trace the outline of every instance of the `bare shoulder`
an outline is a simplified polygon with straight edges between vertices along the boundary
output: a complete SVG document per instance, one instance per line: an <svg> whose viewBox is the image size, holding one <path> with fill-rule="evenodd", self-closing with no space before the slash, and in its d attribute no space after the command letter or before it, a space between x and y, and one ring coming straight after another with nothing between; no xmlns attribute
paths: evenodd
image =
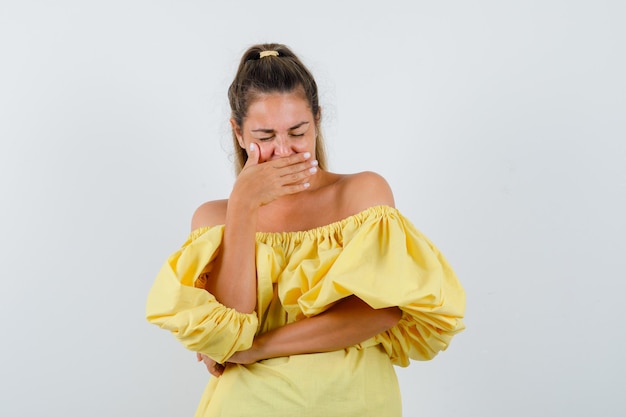
<svg viewBox="0 0 626 417"><path fill-rule="evenodd" d="M341 200L347 212L354 214L372 207L380 205L386 205L391 207L395 207L395 202L391 188L385 178L374 172L366 171L354 174L346 175L341 179Z"/></svg>
<svg viewBox="0 0 626 417"><path fill-rule="evenodd" d="M228 200L224 199L225 200L217 200L206 202L199 206L195 211L192 217L191 226L191 231L202 227L220 225L225 223Z"/></svg>

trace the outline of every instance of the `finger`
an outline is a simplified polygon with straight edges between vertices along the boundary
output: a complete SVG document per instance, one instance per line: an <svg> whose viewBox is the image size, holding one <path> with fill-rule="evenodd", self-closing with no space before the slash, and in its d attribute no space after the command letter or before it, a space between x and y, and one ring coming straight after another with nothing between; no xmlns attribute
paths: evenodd
<svg viewBox="0 0 626 417"><path fill-rule="evenodd" d="M307 161L283 168L276 169L281 186L309 183L311 177L320 171L317 165L317 161Z"/></svg>
<svg viewBox="0 0 626 417"><path fill-rule="evenodd" d="M216 376L220 376L223 372L224 367L223 365L218 363L209 357L203 354L201 354L203 363L204 363L206 368L209 373Z"/></svg>
<svg viewBox="0 0 626 417"><path fill-rule="evenodd" d="M305 152L301 153L298 153L285 157L274 160L269 163L276 168L281 168L291 166L300 163L304 163L311 158L310 152ZM317 162L315 160L315 165Z"/></svg>
<svg viewBox="0 0 626 417"><path fill-rule="evenodd" d="M292 184L305 182L306 179L314 175L319 171L318 162L317 160L307 160L288 165L284 165L285 161L281 161L281 167L277 164L272 167L280 178L280 182L283 184Z"/></svg>
<svg viewBox="0 0 626 417"><path fill-rule="evenodd" d="M295 194L299 192L303 191L309 188L311 183L307 182L303 182L303 183L288 185L283 186L283 191L284 195Z"/></svg>
<svg viewBox="0 0 626 417"><path fill-rule="evenodd" d="M244 168L248 166L257 165L259 160L260 154L260 149L259 147L256 143L252 142L254 143L250 143L249 148L247 152L248 156L247 160L244 166Z"/></svg>
<svg viewBox="0 0 626 417"><path fill-rule="evenodd" d="M303 166L299 165L292 168L284 168L281 172L281 178L285 184L290 185L298 183L308 182L306 180L318 172L317 166L309 163Z"/></svg>
<svg viewBox="0 0 626 417"><path fill-rule="evenodd" d="M224 366L224 365L217 363L216 363L212 366L206 368L208 369L210 374L214 376L218 377L222 375L225 367Z"/></svg>
<svg viewBox="0 0 626 417"><path fill-rule="evenodd" d="M199 362L203 360L201 353L197 352L196 355L197 361Z"/></svg>
<svg viewBox="0 0 626 417"><path fill-rule="evenodd" d="M207 357L203 359L203 362L207 370L211 373L212 373L215 362L210 359L210 358Z"/></svg>

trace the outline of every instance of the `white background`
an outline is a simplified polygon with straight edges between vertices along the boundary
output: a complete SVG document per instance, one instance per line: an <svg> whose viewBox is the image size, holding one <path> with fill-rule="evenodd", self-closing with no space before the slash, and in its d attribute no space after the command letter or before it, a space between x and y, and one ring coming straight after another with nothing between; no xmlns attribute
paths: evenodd
<svg viewBox="0 0 626 417"><path fill-rule="evenodd" d="M185 241L192 212L202 201L227 197L233 181L226 92L241 54L250 44L272 40L290 45L312 71L320 86L331 169L343 173L372 169L384 175L394 189L398 208L437 244L455 268L468 293L467 327L437 359L398 370L406 416L626 416L625 398L626 188L626 5L619 1L389 1L385 2L201 1L0 1L0 266L0 311L3 323L0 350L0 416L191 416L209 375L170 335L144 321L145 297L162 262Z"/></svg>

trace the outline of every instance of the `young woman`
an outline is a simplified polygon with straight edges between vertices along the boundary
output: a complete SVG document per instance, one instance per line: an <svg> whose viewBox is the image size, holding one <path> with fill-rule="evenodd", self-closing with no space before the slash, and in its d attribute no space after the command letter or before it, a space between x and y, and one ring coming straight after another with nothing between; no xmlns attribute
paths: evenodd
<svg viewBox="0 0 626 417"><path fill-rule="evenodd" d="M408 366L409 359L428 360L447 347L452 336L463 329L464 291L444 257L395 207L391 189L382 177L370 171L348 175L327 172L320 126L321 117L316 84L310 72L286 46L277 44L259 44L246 50L228 94L232 112L231 120L238 175L229 198L202 204L193 215L191 234L183 246L168 259L156 279L147 301L147 319L172 333L187 347L195 352L213 374L195 416L401 416L401 400L393 365Z"/></svg>

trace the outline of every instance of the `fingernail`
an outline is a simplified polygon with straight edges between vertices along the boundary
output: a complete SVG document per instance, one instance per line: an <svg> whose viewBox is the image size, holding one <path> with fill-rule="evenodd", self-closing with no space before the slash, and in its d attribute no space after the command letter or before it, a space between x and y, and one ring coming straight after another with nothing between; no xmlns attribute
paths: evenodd
<svg viewBox="0 0 626 417"><path fill-rule="evenodd" d="M308 170L312 173L316 173L317 172L317 168L315 167L313 167Z"/></svg>
<svg viewBox="0 0 626 417"><path fill-rule="evenodd" d="M308 183L305 183L303 184L304 188L309 188L310 187L310 183L306 182Z"/></svg>
<svg viewBox="0 0 626 417"><path fill-rule="evenodd" d="M316 166L318 165L318 161L317 160L313 160L312 162L311 160L311 165Z"/></svg>
<svg viewBox="0 0 626 417"><path fill-rule="evenodd" d="M305 152L304 155L304 157L308 159L311 155L309 152Z"/></svg>
<svg viewBox="0 0 626 417"><path fill-rule="evenodd" d="M256 147L255 143L251 143L249 147L249 149L251 152L255 151Z"/></svg>

